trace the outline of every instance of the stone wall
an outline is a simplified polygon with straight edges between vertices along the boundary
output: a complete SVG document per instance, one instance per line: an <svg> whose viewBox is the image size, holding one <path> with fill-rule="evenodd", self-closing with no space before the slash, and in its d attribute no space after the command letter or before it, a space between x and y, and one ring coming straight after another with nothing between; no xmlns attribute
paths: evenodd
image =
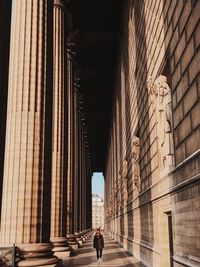
<svg viewBox="0 0 200 267"><path fill-rule="evenodd" d="M200 1L149 1L126 1L121 33L121 47L118 64L118 71L116 76L115 95L110 132L110 142L108 151L106 177L106 229L111 232L113 237L147 266L170 266L170 254L174 254L174 265L178 264L198 261L199 237L197 233L199 203L199 167L198 163L200 143L200 125L199 77L199 40L200 32L199 27ZM136 138L139 138L139 162L136 157L137 152L135 142ZM166 94L168 98L163 97L163 101L159 102L162 97L159 89L168 90ZM165 113L165 120L160 116ZM188 221L188 212L191 216ZM169 222L172 217L172 226ZM165 103L161 108L160 103Z"/></svg>

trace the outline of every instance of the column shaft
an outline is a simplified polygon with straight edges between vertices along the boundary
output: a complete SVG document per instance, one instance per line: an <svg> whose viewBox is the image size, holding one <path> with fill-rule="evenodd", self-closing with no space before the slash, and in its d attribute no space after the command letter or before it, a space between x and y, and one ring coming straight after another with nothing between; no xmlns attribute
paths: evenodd
<svg viewBox="0 0 200 267"><path fill-rule="evenodd" d="M83 150L82 133L82 115L80 110L80 114L79 129L79 141L80 145L79 156L79 230L83 230L82 225L82 201L83 201L82 197L82 193L83 177Z"/></svg>
<svg viewBox="0 0 200 267"><path fill-rule="evenodd" d="M53 121L52 152L52 185L51 218L51 237L61 237L65 236L66 232L66 212L64 197L66 195L66 191L64 179L64 113L64 101L65 97L64 78L64 8L63 4L61 0L54 0L54 18L53 25L54 29L53 34L53 76Z"/></svg>
<svg viewBox="0 0 200 267"><path fill-rule="evenodd" d="M1 123L0 132L0 212L1 210L2 193L3 177L4 158L5 146L5 140L6 120L7 106L8 84L8 72L9 58L10 36L10 32L11 10L11 2L9 1L0 1L0 38L4 42L0 42L0 63L1 61L0 68L0 119Z"/></svg>
<svg viewBox="0 0 200 267"><path fill-rule="evenodd" d="M75 89L74 94L74 180L73 198L74 206L74 232L77 232L78 230L78 189L79 183L78 179L79 171L79 149L78 130L78 93L77 89Z"/></svg>
<svg viewBox="0 0 200 267"><path fill-rule="evenodd" d="M69 51L68 53L67 66L67 72L68 88L67 86L68 94L68 149L67 166L68 164L67 173L67 221L66 230L68 234L73 232L73 206L72 199L73 179L73 93L73 89L72 82L73 84L72 73L72 59Z"/></svg>
<svg viewBox="0 0 200 267"><path fill-rule="evenodd" d="M78 135L79 151L78 156L79 164L78 181L78 231L81 231L81 141L80 137L81 131L81 112L79 109L78 116ZM79 107L80 109L80 106Z"/></svg>
<svg viewBox="0 0 200 267"><path fill-rule="evenodd" d="M51 91L49 91L51 80L51 70L47 68L47 60L51 60L47 57L48 49L53 46L49 41L47 34L48 30L47 19L47 0L34 0L30 1L13 1L12 14L11 37L10 65L9 74L8 100L5 153L2 212L1 223L1 232L0 243L22 243L45 242L49 240L50 228L50 201L51 197L49 173L51 158L50 153L51 145L51 127L49 120L51 121L50 100ZM50 116L47 121L46 116Z"/></svg>
<svg viewBox="0 0 200 267"><path fill-rule="evenodd" d="M86 154L85 145L84 134L83 136L83 172L82 191L83 189L82 194L82 213L83 219L82 226L84 231L86 228Z"/></svg>

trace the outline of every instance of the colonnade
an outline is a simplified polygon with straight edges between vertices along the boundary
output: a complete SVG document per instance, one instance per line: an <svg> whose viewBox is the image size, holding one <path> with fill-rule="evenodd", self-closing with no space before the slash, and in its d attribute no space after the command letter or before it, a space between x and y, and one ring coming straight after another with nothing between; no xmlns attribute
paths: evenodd
<svg viewBox="0 0 200 267"><path fill-rule="evenodd" d="M91 171L86 120L84 110L84 100L81 94L81 75L75 52L77 43L73 28L66 31L68 20L66 1L62 0L33 0L31 1L13 1L12 8L8 95L5 147L5 155L3 179L0 240L0 244L11 244L16 243L24 251L26 260L25 266L30 266L31 259L28 254L33 253L36 260L31 266L47 265L56 266L57 258L52 255L50 242L59 246L60 241L64 246L68 246L66 236L91 228ZM45 254L41 259L41 250Z"/></svg>

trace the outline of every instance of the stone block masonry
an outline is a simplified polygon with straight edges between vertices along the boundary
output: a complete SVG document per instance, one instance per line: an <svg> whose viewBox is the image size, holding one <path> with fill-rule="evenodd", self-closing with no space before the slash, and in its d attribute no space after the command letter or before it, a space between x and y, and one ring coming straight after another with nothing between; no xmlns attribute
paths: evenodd
<svg viewBox="0 0 200 267"><path fill-rule="evenodd" d="M122 23L121 42L116 80L113 114L110 129L110 140L107 161L105 206L106 204L106 228L118 242L147 266L173 266L178 266L194 264L199 262L198 245L200 238L198 231L193 231L200 221L198 217L200 199L199 184L200 128L199 74L200 66L199 42L200 30L199 26L200 12L200 1L133 1L126 1L124 15ZM135 184L135 163L132 159L134 136L140 138L139 174L139 182ZM162 113L166 116L169 127L165 131L163 140L163 129L167 124L163 124ZM123 161L126 161L126 172L123 176ZM166 84L160 82L162 76L166 77ZM165 93L167 87L170 93ZM166 100L165 95L170 97Z"/></svg>

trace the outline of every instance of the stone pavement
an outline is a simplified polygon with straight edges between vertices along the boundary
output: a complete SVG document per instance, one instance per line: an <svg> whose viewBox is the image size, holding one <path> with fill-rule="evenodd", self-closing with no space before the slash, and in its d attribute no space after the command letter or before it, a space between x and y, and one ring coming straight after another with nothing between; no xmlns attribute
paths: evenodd
<svg viewBox="0 0 200 267"><path fill-rule="evenodd" d="M95 266L102 267L112 267L110 266L117 267L142 267L143 265L137 261L134 257L130 255L122 248L112 239L105 234L104 235L105 247L103 251L102 263L97 263L96 256L96 252L94 248L93 250L92 244L93 246L92 242L93 234L86 242L83 248L79 249L78 254L77 256L72 257L64 262L64 267L84 267L88 266L91 267Z"/></svg>

